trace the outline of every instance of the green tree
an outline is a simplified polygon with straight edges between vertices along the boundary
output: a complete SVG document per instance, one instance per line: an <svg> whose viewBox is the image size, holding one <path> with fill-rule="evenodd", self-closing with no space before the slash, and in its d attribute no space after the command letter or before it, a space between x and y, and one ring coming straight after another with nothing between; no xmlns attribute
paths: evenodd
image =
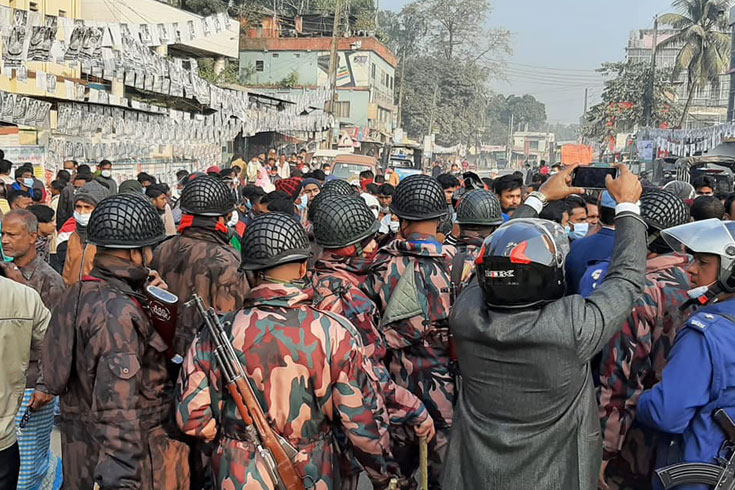
<svg viewBox="0 0 735 490"><path fill-rule="evenodd" d="M727 71L730 57L730 36L728 29L729 0L674 0L672 5L679 13L668 13L659 17L662 23L671 25L678 33L658 44L658 48L681 45L672 74L672 80L677 80L682 72L687 72L688 96L681 117L680 126L682 126L689 111L695 91L699 88L711 83L719 81L720 75Z"/></svg>
<svg viewBox="0 0 735 490"><path fill-rule="evenodd" d="M585 123L582 129L582 135L603 141L613 137L618 132L629 132L646 123L644 105L651 75L651 66L647 63L605 63L597 71L607 78L602 95L602 101L591 108L585 116ZM671 69L657 69L654 75L654 109L652 118L655 126L674 126L682 111L673 103L675 95L675 88L672 82Z"/></svg>
<svg viewBox="0 0 735 490"><path fill-rule="evenodd" d="M509 34L503 30L488 29L485 24L491 10L488 0L415 0L404 7L398 15L383 14L379 17L380 35L398 55L400 65L396 76L401 124L410 136L419 139L430 131L436 133L439 144L450 145L458 143L476 144L479 132L485 125L485 109L488 103L487 83L494 74L499 73L498 65L489 55L499 56L509 51Z"/></svg>

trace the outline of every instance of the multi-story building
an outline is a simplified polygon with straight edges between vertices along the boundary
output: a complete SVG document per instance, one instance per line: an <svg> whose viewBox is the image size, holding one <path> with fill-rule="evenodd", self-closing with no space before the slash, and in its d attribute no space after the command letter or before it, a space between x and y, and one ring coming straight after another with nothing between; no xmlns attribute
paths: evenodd
<svg viewBox="0 0 735 490"><path fill-rule="evenodd" d="M385 45L365 32L363 37L340 37L338 41L337 94L333 114L341 128L358 128L355 134L363 135L365 141L378 142L387 141L393 132L396 109L394 98L396 57ZM281 37L282 29L269 29L265 27L240 40L240 79L242 84L258 88L258 92L271 94L288 99L320 87L329 87L329 64L332 39L326 36L303 37L295 30L288 35L297 37ZM299 26L302 21L296 18L295 25Z"/></svg>
<svg viewBox="0 0 735 490"><path fill-rule="evenodd" d="M728 96L730 85L730 79L725 70L719 80L712 83L696 89L684 127L703 127L725 122L727 117ZM654 33L653 29L642 29L631 32L626 50L626 61L637 63L651 63ZM657 36L657 45L656 64L657 68L673 68L682 43L675 43L662 47L661 43L676 34L679 31L668 28L659 28ZM686 71L683 71L676 82L676 94L677 102L683 107L689 95L689 88Z"/></svg>
<svg viewBox="0 0 735 490"><path fill-rule="evenodd" d="M525 132L513 132L513 141L511 162L518 162L538 164L542 160L549 162L554 161L555 141L555 133L533 132L523 131Z"/></svg>

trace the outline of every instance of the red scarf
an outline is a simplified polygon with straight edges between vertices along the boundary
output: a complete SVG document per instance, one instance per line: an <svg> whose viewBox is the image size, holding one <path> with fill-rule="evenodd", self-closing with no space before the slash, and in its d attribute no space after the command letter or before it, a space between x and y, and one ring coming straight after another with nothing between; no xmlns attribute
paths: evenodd
<svg viewBox="0 0 735 490"><path fill-rule="evenodd" d="M177 231L181 233L185 230L194 226L207 229L211 229L213 224L215 224L214 229L226 235L228 234L228 230L227 226L219 221L213 223L210 218L204 218L186 214L182 216L179 227Z"/></svg>

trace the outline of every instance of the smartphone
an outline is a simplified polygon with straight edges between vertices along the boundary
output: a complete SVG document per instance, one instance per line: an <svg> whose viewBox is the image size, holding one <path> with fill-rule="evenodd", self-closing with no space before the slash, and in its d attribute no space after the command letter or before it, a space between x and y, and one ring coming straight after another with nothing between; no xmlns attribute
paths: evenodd
<svg viewBox="0 0 735 490"><path fill-rule="evenodd" d="M606 189L606 176L610 175L614 178L618 177L619 171L616 167L578 167L574 172L572 178L572 186L588 189L595 189L602 190Z"/></svg>

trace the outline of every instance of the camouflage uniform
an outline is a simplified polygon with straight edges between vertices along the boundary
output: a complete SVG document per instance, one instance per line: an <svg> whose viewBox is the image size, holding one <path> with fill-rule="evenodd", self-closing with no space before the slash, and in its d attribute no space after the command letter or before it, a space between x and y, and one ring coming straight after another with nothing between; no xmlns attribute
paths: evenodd
<svg viewBox="0 0 735 490"><path fill-rule="evenodd" d="M353 323L362 338L365 354L368 356L379 384L378 393L382 393L387 410L388 419L379 420L381 432L388 432L389 424L414 426L423 423L429 416L422 402L413 394L393 381L384 363L386 352L386 344L376 324L378 318L376 305L357 287L364 281L371 262L363 258L353 257L341 257L326 251L316 263L313 281L315 293L314 304L316 308L345 316ZM344 461L341 464L343 478L349 475L353 477L359 474L361 468Z"/></svg>
<svg viewBox="0 0 735 490"><path fill-rule="evenodd" d="M42 362L45 385L50 392L61 396L61 415L60 424L65 487L72 489L91 489L96 481L103 490L117 488L149 490L154 489L189 489L188 446L171 436L176 433L172 415L172 382L166 368L165 343L153 328L136 299L148 276L148 270L117 258L103 255L95 257L95 266L91 274L96 280L81 281L73 286L54 312L44 344Z"/></svg>
<svg viewBox="0 0 735 490"><path fill-rule="evenodd" d="M386 487L391 477L386 471L385 448L372 412L368 407L377 403L370 379L374 375L366 369L359 339L349 332L355 329L343 318L321 313L312 307L313 295L292 285L265 283L253 289L245 307L235 315L231 329L232 342L257 398L276 431L288 440L299 452L295 461L298 472L304 477L306 488L334 489L339 487L339 475L335 473L336 456L331 426L340 423L351 443L352 450L378 488ZM271 489L275 488L252 444L246 440L245 428L234 403L224 388L219 368L215 365L209 332L204 330L192 345L186 357L177 389L177 420L184 433L207 440L216 439L213 466L216 487L237 490L247 488Z"/></svg>
<svg viewBox="0 0 735 490"><path fill-rule="evenodd" d="M656 433L635 422L636 404L641 393L661 381L662 372L677 333L686 321L687 314L680 312L679 307L688 300L687 291L690 287L688 276L682 267L686 266L687 258L675 255L662 255L647 261L646 287L643 295L636 301L631 315L621 329L603 349L600 367L601 383L600 396L600 413L604 443L604 459L609 461L606 473L607 484L614 489L649 488L655 465Z"/></svg>
<svg viewBox="0 0 735 490"><path fill-rule="evenodd" d="M389 369L395 382L417 396L424 404L435 423L436 435L429 445L429 465L431 486L438 486L452 422L454 395L454 382L449 370L448 320L450 305L450 267L456 251L454 247L441 245L432 236L415 234L405 239L396 239L378 253L363 288L374 300L382 314L381 326L389 349ZM394 453L405 475L413 474L418 465L417 441L413 431L398 430L394 431ZM393 294L402 282L400 295ZM410 298L405 297L408 291L415 291Z"/></svg>
<svg viewBox="0 0 735 490"><path fill-rule="evenodd" d="M183 356L187 351L201 325L201 321L195 308L183 306L195 293L201 296L207 307L212 307L220 313L232 312L241 307L249 288L243 273L239 272L240 258L235 250L229 246L225 234L216 230L193 227L184 230L181 234L165 241L155 250L152 268L159 272L171 291L180 298L175 343L176 351Z"/></svg>

